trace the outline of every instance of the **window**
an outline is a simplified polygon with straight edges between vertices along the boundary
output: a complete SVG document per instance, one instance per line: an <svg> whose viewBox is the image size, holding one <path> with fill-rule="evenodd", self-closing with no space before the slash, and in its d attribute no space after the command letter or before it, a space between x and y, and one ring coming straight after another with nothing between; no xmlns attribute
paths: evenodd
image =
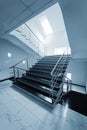
<svg viewBox="0 0 87 130"><path fill-rule="evenodd" d="M63 47L59 48L55 48L54 53L56 55L62 55L63 53L67 54L71 54L71 50L70 47Z"/></svg>
<svg viewBox="0 0 87 130"><path fill-rule="evenodd" d="M67 73L66 75L71 81L71 73Z"/></svg>

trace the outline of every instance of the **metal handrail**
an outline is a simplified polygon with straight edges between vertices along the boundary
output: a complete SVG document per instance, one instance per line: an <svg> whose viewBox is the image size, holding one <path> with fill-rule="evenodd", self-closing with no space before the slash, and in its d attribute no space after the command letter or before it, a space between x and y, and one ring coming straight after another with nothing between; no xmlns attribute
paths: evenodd
<svg viewBox="0 0 87 130"><path fill-rule="evenodd" d="M25 57L25 58L21 60L15 64L8 68L10 69L16 66L22 62L24 60L28 58L29 57Z"/></svg>
<svg viewBox="0 0 87 130"><path fill-rule="evenodd" d="M58 79L60 76L57 75L60 74L59 71L61 72L61 68L60 70L58 70L57 74L54 74L55 70L57 70L57 65L58 67L59 63L63 57L65 55L63 54L59 59L58 61L54 67L52 73L51 85L52 93L52 99L53 97L53 90L56 84ZM62 66L62 68L63 68L63 67Z"/></svg>
<svg viewBox="0 0 87 130"><path fill-rule="evenodd" d="M58 60L51 72L51 74L52 76L56 68L63 56L62 54L61 56Z"/></svg>
<svg viewBox="0 0 87 130"><path fill-rule="evenodd" d="M66 74L61 73L60 72L58 76L62 76L62 75L68 80L72 82L72 80L65 75Z"/></svg>
<svg viewBox="0 0 87 130"><path fill-rule="evenodd" d="M16 66L21 63L25 60L27 60L32 56L33 57L35 56L31 55L29 56L27 56L19 61L15 64L9 67L9 69L10 69ZM36 57L37 62L40 58L40 55L38 60Z"/></svg>
<svg viewBox="0 0 87 130"><path fill-rule="evenodd" d="M28 60L32 55L30 57L28 56L24 58L15 64L9 67L9 69L12 69L13 67L13 72L15 81L16 81L16 77L18 76L19 78L19 70L27 71L29 68L29 60ZM25 60L26 61L25 64L21 65L21 63ZM37 61L37 57L35 60ZM16 74L17 71L17 75ZM33 57L34 57L34 56L33 55ZM24 66L23 67L23 65L24 65ZM22 68L21 69L21 67L22 67ZM25 70L25 68L26 68L26 69Z"/></svg>
<svg viewBox="0 0 87 130"><path fill-rule="evenodd" d="M24 69L19 67L15 67L15 68L20 70L27 71L27 69Z"/></svg>
<svg viewBox="0 0 87 130"><path fill-rule="evenodd" d="M51 75L55 75L53 74L60 61L62 59L66 51L66 49L63 54L63 55L61 55L54 67L51 72Z"/></svg>
<svg viewBox="0 0 87 130"><path fill-rule="evenodd" d="M69 78L64 74L60 73L60 75L65 77L67 80L66 84L67 82L67 91L68 93L71 89L72 84L71 86L72 80ZM65 79L63 82L65 83Z"/></svg>
<svg viewBox="0 0 87 130"><path fill-rule="evenodd" d="M54 93L53 92L54 88L56 85L56 84L62 73L62 69L64 65L66 62L67 61L63 59L63 58L65 54L66 50L65 50L63 54L64 55L61 55L54 67L51 72L51 74L52 78L50 83L51 87L51 98L53 102L53 97ZM64 82L63 81L61 86L60 84L60 88L61 92L59 95L63 92L63 86ZM60 64L60 63L64 63L63 64L61 67ZM65 56L68 56L68 52L67 55ZM60 68L58 67L60 66ZM63 80L63 79L62 78L62 80ZM68 87L67 86L67 88L68 88ZM57 96L57 98L58 98L58 97Z"/></svg>
<svg viewBox="0 0 87 130"><path fill-rule="evenodd" d="M13 67L14 78L14 82L17 80L15 79L20 77L20 74L23 75L25 73L20 73L20 71L21 70L26 72L28 70L18 67Z"/></svg>

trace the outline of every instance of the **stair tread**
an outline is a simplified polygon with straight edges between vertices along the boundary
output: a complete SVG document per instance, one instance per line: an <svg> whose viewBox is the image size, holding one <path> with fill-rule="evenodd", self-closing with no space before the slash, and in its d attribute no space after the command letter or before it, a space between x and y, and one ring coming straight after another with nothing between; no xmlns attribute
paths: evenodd
<svg viewBox="0 0 87 130"><path fill-rule="evenodd" d="M52 76L51 75L47 76L49 75L44 75L32 73L30 74L28 74L28 76L36 78L38 78L51 81ZM62 78L60 78L62 77L58 78L57 82L60 82L58 83L62 82Z"/></svg>
<svg viewBox="0 0 87 130"><path fill-rule="evenodd" d="M44 70L47 71L45 70L51 71L52 69L53 68L42 67L38 66L35 66L29 70Z"/></svg>
<svg viewBox="0 0 87 130"><path fill-rule="evenodd" d="M50 95L51 95L51 88L50 90L48 89L47 88L47 87L39 85L40 84L33 83L22 78L23 79L18 79L17 81L22 83L26 85L41 91L46 93ZM56 93L58 92L54 91L54 95L58 94Z"/></svg>
<svg viewBox="0 0 87 130"><path fill-rule="evenodd" d="M31 69L31 70L27 72L36 72L37 74L37 72L50 74L50 71L42 70L37 69L35 70Z"/></svg>
<svg viewBox="0 0 87 130"><path fill-rule="evenodd" d="M53 63L53 61L56 65L57 60L43 60L38 62L39 63Z"/></svg>
<svg viewBox="0 0 87 130"><path fill-rule="evenodd" d="M53 63L49 64L51 63L37 63L34 65L43 66L50 66L48 67L53 66L57 64ZM65 63L63 64L65 65L69 64L67 63L69 62ZM61 66L63 63L60 63Z"/></svg>
<svg viewBox="0 0 87 130"><path fill-rule="evenodd" d="M53 90L51 87L52 83L52 78L55 78L53 77L52 77L51 72L54 67L58 61L61 56L62 55L57 55L53 56L53 55L51 56L46 56L42 58L34 65L28 70L26 72L21 78L17 78L17 80L16 84L21 88L22 88L27 91L37 96L43 95L41 96L47 97L51 99L52 98L52 94L53 92L53 97L57 98L58 92L60 95L59 91L62 90L61 87L63 79L63 76L62 76L57 79L56 80L56 85L54 80L54 86ZM60 64L56 67L58 67L58 71L55 71L54 74L61 73L65 73L68 64L70 59L70 54L68 58L66 54L59 63Z"/></svg>
<svg viewBox="0 0 87 130"><path fill-rule="evenodd" d="M52 76L50 75L45 75L34 73L25 73L32 76L33 75L38 77L42 77L47 79L51 79Z"/></svg>
<svg viewBox="0 0 87 130"><path fill-rule="evenodd" d="M53 65L48 65L38 64L40 65L35 65L35 67L43 67L46 68L44 67L49 68L53 68L55 66Z"/></svg>
<svg viewBox="0 0 87 130"><path fill-rule="evenodd" d="M51 82L52 81L41 78L38 78L34 77L36 78L32 77L24 76L25 79L30 80L36 82L41 85L41 84L45 85L45 86L50 88L51 86L50 87ZM58 89L60 84L61 83L57 83L54 89Z"/></svg>
<svg viewBox="0 0 87 130"><path fill-rule="evenodd" d="M42 78L39 78L35 77L37 78L26 76L24 78L30 79L41 82L41 81L46 82L44 83L49 85L50 84L50 80L42 79L44 78L40 79Z"/></svg>
<svg viewBox="0 0 87 130"><path fill-rule="evenodd" d="M43 102L50 106L52 106L53 103L52 102L50 99L50 98L47 97L46 99L46 96L43 95L39 93L29 89L29 90L24 89L25 87L25 85L20 86L22 85L18 85L16 86L22 89L22 91L23 91L30 94L31 95Z"/></svg>
<svg viewBox="0 0 87 130"><path fill-rule="evenodd" d="M41 67L37 66L38 67L34 67L29 70L29 71L33 70L38 71L47 71L45 72L49 71L48 72L50 71L51 73L52 69L52 68ZM65 71L66 67L67 66L63 66L62 69L64 69ZM62 67L60 66L57 68L61 68Z"/></svg>
<svg viewBox="0 0 87 130"><path fill-rule="evenodd" d="M51 73L50 71L42 71L34 70L36 71L33 70L31 71L25 71L29 74L33 74L43 76L41 75L46 76L51 76L52 78ZM64 73L66 71L63 69L60 71L58 72ZM57 71L55 72L53 73L56 74L57 74L58 71Z"/></svg>

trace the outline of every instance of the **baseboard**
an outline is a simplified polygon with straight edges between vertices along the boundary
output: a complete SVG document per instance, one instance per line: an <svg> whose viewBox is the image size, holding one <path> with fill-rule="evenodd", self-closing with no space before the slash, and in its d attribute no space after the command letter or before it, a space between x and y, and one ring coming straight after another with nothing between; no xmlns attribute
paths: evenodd
<svg viewBox="0 0 87 130"><path fill-rule="evenodd" d="M69 84L77 86L84 87L85 88L87 86L79 84L75 83L71 82L73 83L69 82ZM67 83L66 81L65 83Z"/></svg>
<svg viewBox="0 0 87 130"><path fill-rule="evenodd" d="M11 80L13 77L14 76L10 77L0 80L0 82L6 81L7 80Z"/></svg>

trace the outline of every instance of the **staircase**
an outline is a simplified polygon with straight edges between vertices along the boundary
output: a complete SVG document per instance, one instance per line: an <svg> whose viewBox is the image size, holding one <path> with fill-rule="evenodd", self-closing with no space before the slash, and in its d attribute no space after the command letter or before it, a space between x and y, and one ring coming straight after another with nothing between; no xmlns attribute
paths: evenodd
<svg viewBox="0 0 87 130"><path fill-rule="evenodd" d="M42 101L48 104L49 105L54 107L55 106L57 102L61 100L61 98L63 91L63 86L64 78L63 74L66 72L67 66L69 62L70 58L70 55L66 56L67 55L60 56L62 55L57 55L53 56L46 56L41 59L34 65L33 66L33 67L25 71L27 72L21 75L23 76L19 77L16 77L14 84L23 90L31 94ZM63 75L60 75L61 74Z"/></svg>

